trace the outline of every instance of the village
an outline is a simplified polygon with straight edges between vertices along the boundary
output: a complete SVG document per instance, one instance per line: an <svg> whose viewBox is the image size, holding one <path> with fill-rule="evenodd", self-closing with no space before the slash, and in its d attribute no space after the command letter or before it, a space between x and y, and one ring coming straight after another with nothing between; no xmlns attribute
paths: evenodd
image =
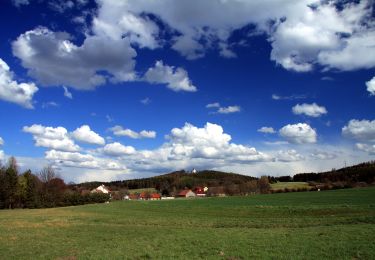
<svg viewBox="0 0 375 260"><path fill-rule="evenodd" d="M180 191L174 196L163 196L158 192L145 191L139 192L126 192L125 194L121 194L121 192L117 191L112 191L107 187L103 184L90 191L90 193L99 193L108 194L112 200L171 200L177 198L198 198L207 197L208 187L196 187L193 189L189 189L187 188ZM225 196L225 194L220 194L220 196Z"/></svg>

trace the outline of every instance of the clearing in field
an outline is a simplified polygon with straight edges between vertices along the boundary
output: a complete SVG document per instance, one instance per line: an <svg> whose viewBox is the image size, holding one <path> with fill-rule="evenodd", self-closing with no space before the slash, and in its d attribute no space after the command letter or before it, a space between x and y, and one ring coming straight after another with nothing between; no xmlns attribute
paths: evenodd
<svg viewBox="0 0 375 260"><path fill-rule="evenodd" d="M287 193L241 197L213 198L188 200L184 199L169 201L130 201L62 208L49 209L0 211L0 259L20 258L29 259L178 259L239 259L266 258L289 259L293 258L314 259L369 259L375 256L375 188L365 188L318 192Z"/></svg>

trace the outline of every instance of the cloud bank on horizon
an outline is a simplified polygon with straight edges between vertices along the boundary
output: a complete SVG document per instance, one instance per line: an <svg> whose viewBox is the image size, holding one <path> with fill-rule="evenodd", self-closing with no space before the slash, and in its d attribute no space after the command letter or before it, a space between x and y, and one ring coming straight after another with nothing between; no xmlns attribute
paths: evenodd
<svg viewBox="0 0 375 260"><path fill-rule="evenodd" d="M4 51L0 59L0 108L14 115L7 126L0 127L0 161L11 154L20 157L23 168L34 167L29 158L53 164L68 180L104 180L144 176L184 168L206 168L238 171L247 174L291 174L300 171L322 170L337 167L345 160L355 163L371 159L375 152L374 102L375 88L375 24L373 1L313 1L309 0L279 1L216 0L204 1L143 0L49 1L13 0L4 5L2 22L9 18L10 30L2 35ZM14 22L23 15L37 18ZM1 112L3 120L9 113ZM20 152L22 146L29 147Z"/></svg>

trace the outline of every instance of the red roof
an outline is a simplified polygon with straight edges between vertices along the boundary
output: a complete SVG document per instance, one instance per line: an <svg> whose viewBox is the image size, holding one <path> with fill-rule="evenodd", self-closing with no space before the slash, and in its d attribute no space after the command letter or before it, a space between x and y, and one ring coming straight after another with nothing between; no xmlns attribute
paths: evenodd
<svg viewBox="0 0 375 260"><path fill-rule="evenodd" d="M156 199L160 199L161 197L161 195L157 193L153 193L152 195L151 193L151 198Z"/></svg>
<svg viewBox="0 0 375 260"><path fill-rule="evenodd" d="M196 187L195 189L195 193L204 193L204 188L200 187Z"/></svg>

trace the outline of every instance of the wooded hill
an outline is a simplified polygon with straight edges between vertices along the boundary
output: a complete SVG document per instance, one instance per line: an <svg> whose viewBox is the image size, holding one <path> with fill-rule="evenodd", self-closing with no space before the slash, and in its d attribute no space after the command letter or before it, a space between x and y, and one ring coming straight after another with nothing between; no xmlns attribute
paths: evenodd
<svg viewBox="0 0 375 260"><path fill-rule="evenodd" d="M375 161L368 161L370 162L361 163L357 165L342 168L337 170L333 169L330 171L318 173L303 173L297 174L293 176L293 181L298 182L302 181L303 182L308 182L310 181L324 183L331 182L335 182L356 183L363 182L368 184L375 183Z"/></svg>
<svg viewBox="0 0 375 260"><path fill-rule="evenodd" d="M193 188L199 186L217 187L224 186L226 187L243 184L258 180L258 178L232 173L208 170L200 171L196 173L190 173L182 170L158 176L147 178L109 182L105 183L101 182L89 182L78 184L74 184L75 188L92 190L102 184L104 184L112 190L151 188L155 188L161 192L165 191L180 190L186 188ZM268 176L269 183L282 182L304 182L327 183L336 183L341 182L349 187L357 183L364 183L371 184L375 183L375 161L371 161L356 165L319 173L300 173L293 176L284 176L278 177Z"/></svg>
<svg viewBox="0 0 375 260"><path fill-rule="evenodd" d="M196 173L190 173L183 170L148 178L109 182L105 183L101 182L88 182L75 185L81 188L92 189L102 184L104 184L112 190L125 189L156 188L159 191L175 189L179 190L186 188L193 188L197 186L204 186L215 187L225 185L236 185L255 180L258 178L232 173L208 170L200 171Z"/></svg>

